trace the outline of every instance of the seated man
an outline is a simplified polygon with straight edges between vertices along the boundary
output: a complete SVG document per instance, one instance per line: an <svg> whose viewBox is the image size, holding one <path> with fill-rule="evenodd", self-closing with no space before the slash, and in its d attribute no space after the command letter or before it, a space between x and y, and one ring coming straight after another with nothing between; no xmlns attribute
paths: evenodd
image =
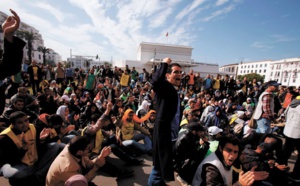
<svg viewBox="0 0 300 186"><path fill-rule="evenodd" d="M30 117L28 118L30 123L33 123L37 118L37 114L35 114L35 113L24 106L24 99L21 97L17 96L13 101L12 105L11 105L4 111L3 115L2 115L0 120L4 122L5 122L5 126L8 127L10 124L10 119L9 119L11 114L17 111L21 111L25 113L25 114Z"/></svg>
<svg viewBox="0 0 300 186"><path fill-rule="evenodd" d="M203 127L198 122L192 122L187 125L188 129L184 132L180 134L175 144L175 156L174 154L176 172L178 173L177 179L182 183L186 184L191 184L195 173L199 165L203 159L209 148L209 143L206 141L208 140L205 136L205 131Z"/></svg>
<svg viewBox="0 0 300 186"><path fill-rule="evenodd" d="M202 161L198 168L194 177L192 185L198 186L213 185L252 185L255 180L265 180L268 176L268 172L255 172L252 170L245 173L241 171L237 179L232 179L236 176L233 175L233 170L232 166L238 157L239 153L239 140L231 135L227 135L220 140L218 148L216 152L212 153Z"/></svg>
<svg viewBox="0 0 300 186"><path fill-rule="evenodd" d="M89 138L85 136L77 136L71 139L69 146L68 144L64 149L57 157L53 162L47 174L46 182L46 186L64 186L67 181L72 177L76 175L80 174L84 175L87 181L92 181L95 177L99 168L105 164L105 158L109 155L111 151L111 147L104 147L99 156L92 160L89 160L88 155L93 148L93 144ZM77 180L72 180L75 181Z"/></svg>
<svg viewBox="0 0 300 186"><path fill-rule="evenodd" d="M129 109L127 109L124 114L121 121L118 122L117 134L117 138L120 142L121 139L123 145L129 147L131 147L139 152L146 153L150 155L152 155L152 145L151 136L150 132L146 129L140 126L137 122L141 123L147 119L140 119L134 114L133 110ZM135 130L138 130L142 133L134 134L134 133ZM137 142L143 139L144 140L144 144L140 143ZM148 119L148 116L143 117Z"/></svg>
<svg viewBox="0 0 300 186"><path fill-rule="evenodd" d="M25 87L19 87L18 89L18 93L13 96L10 98L10 102L13 103L14 101L18 96L24 99L25 107L32 111L34 111L37 115L39 112L39 106L37 100L33 96L28 93L28 89Z"/></svg>
<svg viewBox="0 0 300 186"><path fill-rule="evenodd" d="M49 168L52 162L55 158L59 152L59 147L57 143L45 144L48 148L44 148L45 150L42 157L38 157L38 145L40 145L39 137L45 135L42 133L38 134L34 125L29 123L28 116L24 113L20 111L12 113L10 117L11 125L6 129L0 133L0 170L5 178L9 179L10 185L45 185L44 181Z"/></svg>
<svg viewBox="0 0 300 186"><path fill-rule="evenodd" d="M255 150L254 150L250 148L245 148L242 152L241 156L240 157L240 161L242 165L244 171L248 171L252 169L254 167L256 167L256 170L269 172L269 176L268 179L267 179L262 182L256 184L262 184L262 186L264 182L266 182L270 183L275 186L276 185L280 186L281 185L288 185L288 181L286 172L285 171L289 170L289 167L285 165L280 165L277 163L275 163L275 159L273 156L271 149L271 145L267 143L263 143L259 144Z"/></svg>

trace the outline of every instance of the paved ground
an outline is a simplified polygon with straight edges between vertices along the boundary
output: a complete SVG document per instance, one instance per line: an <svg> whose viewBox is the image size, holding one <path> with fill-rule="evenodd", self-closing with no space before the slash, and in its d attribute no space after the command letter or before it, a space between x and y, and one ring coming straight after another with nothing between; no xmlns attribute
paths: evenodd
<svg viewBox="0 0 300 186"><path fill-rule="evenodd" d="M120 166L118 167L130 168L134 170L134 175L133 177L120 180L117 181L116 178L109 177L108 175L102 172L99 172L99 173L93 181L96 185L103 186L146 186L149 175L152 169L152 157L147 155L144 155L140 157L145 159L145 160L144 164L137 166L132 166L128 167L124 162L116 158L115 157L114 155L110 155L111 159L112 158L116 165ZM4 177L0 177L0 186L9 186L8 182ZM180 186L180 182L175 181L170 184L173 186Z"/></svg>

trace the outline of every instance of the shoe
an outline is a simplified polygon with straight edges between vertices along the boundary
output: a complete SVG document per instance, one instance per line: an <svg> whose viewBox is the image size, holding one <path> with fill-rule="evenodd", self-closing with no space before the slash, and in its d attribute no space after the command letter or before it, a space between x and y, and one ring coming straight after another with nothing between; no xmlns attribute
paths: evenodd
<svg viewBox="0 0 300 186"><path fill-rule="evenodd" d="M118 173L117 174L117 180L120 180L126 178L134 176L133 175L134 170L130 169L119 169Z"/></svg>
<svg viewBox="0 0 300 186"><path fill-rule="evenodd" d="M134 165L139 165L143 163L144 161L144 159L140 158L132 158L132 160L127 164Z"/></svg>

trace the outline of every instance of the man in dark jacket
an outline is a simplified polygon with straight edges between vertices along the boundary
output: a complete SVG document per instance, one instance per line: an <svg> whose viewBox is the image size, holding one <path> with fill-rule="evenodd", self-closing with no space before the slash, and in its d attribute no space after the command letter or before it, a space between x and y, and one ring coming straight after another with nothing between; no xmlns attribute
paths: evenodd
<svg viewBox="0 0 300 186"><path fill-rule="evenodd" d="M30 80L33 92L33 95L37 95L35 94L40 90L39 85L42 80L43 75L42 70L37 64L35 60L33 60L31 65L28 67L27 71L30 76Z"/></svg>
<svg viewBox="0 0 300 186"><path fill-rule="evenodd" d="M197 122L192 122L187 125L188 130L183 133L179 135L178 139L175 145L175 167L178 174L177 179L181 182L185 184L191 184L194 175L199 165L203 159L209 148L209 144L204 134L205 132L204 128ZM187 164L184 160L188 160Z"/></svg>
<svg viewBox="0 0 300 186"><path fill-rule="evenodd" d="M12 10L10 10L13 15L14 16L9 16L2 25L2 29L4 36L4 51L3 56L1 53L0 56L0 113L2 113L4 109L5 105L5 86L3 86L2 80L9 76L16 74L21 71L21 67L23 55L23 49L26 44L24 41L16 37L14 37L14 32L19 28L20 20L19 16Z"/></svg>
<svg viewBox="0 0 300 186"><path fill-rule="evenodd" d="M156 94L155 101L157 103L156 112L156 119L153 132L153 164L154 166L148 180L148 185L165 185L174 180L172 145L176 142L177 138L180 120L180 101L179 96L177 92L178 87L181 81L181 66L175 63L171 64L171 58L165 58L156 71L153 75L150 83L153 85L153 89Z"/></svg>

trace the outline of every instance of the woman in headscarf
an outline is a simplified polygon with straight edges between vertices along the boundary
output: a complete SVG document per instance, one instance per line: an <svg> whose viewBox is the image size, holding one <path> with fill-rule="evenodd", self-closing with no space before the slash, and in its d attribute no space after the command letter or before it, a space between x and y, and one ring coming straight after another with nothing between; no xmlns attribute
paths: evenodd
<svg viewBox="0 0 300 186"><path fill-rule="evenodd" d="M76 123L79 118L79 115L77 114L75 115L69 114L69 110L68 106L64 105L63 105L59 107L56 113L57 115L61 116L64 122L64 123L68 129L67 132L69 134L78 135L80 134L76 131L74 130L78 130L79 126L75 126L75 121ZM71 136L69 140L73 137L75 136Z"/></svg>
<svg viewBox="0 0 300 186"><path fill-rule="evenodd" d="M148 113L149 109L149 108L151 104L148 100L143 100L142 104L141 104L136 112L136 114L138 117L142 117Z"/></svg>

